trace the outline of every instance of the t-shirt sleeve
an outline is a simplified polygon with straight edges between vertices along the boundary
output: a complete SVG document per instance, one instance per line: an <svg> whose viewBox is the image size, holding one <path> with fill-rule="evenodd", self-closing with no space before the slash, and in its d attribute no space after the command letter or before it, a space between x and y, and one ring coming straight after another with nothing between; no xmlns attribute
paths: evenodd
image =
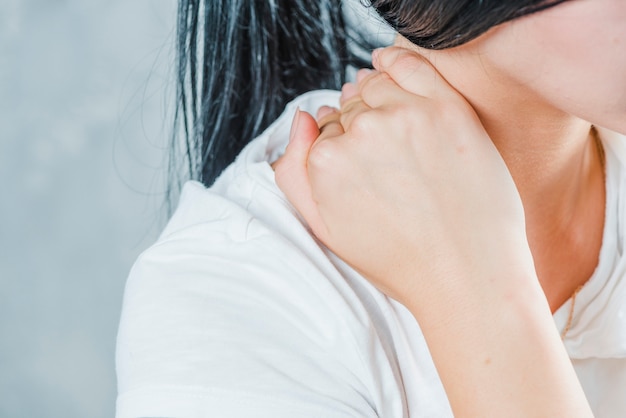
<svg viewBox="0 0 626 418"><path fill-rule="evenodd" d="M116 358L118 381L117 418L156 417L372 417L377 416L368 394L367 386L360 377L358 351L341 319L329 304L325 288L316 286L312 276L319 274L304 262L293 262L298 255L288 244L264 234L242 241L232 240L232 234L208 228L194 228L194 234L176 234L158 243L142 255L134 265L127 282L118 337Z"/></svg>

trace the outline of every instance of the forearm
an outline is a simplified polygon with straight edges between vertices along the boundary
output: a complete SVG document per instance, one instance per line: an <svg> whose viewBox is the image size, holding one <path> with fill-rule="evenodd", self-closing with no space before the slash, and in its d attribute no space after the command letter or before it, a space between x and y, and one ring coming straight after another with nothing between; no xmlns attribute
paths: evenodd
<svg viewBox="0 0 626 418"><path fill-rule="evenodd" d="M431 295L442 300L430 304L428 310L410 309L419 322L456 417L588 417L592 414L552 319L548 305L536 280L518 280L514 291L495 286L489 289L476 290L472 286L442 295Z"/></svg>
<svg viewBox="0 0 626 418"><path fill-rule="evenodd" d="M579 417L592 415L556 330L544 295L536 277L526 233L525 210L510 171L469 103L422 57L402 48L390 48L377 53L374 61L377 71L359 74L357 85L345 89L340 108L325 115L319 124L308 114L301 112L292 125L291 140L276 168L276 182L320 241L369 280L373 285L411 310L421 326L456 415L488 417L537 416Z"/></svg>

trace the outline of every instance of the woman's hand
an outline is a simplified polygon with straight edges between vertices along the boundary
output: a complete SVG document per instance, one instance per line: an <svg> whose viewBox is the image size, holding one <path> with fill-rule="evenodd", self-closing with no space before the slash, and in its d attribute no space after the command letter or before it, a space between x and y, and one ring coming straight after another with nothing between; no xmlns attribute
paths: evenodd
<svg viewBox="0 0 626 418"><path fill-rule="evenodd" d="M319 239L381 290L405 305L418 321L456 416L487 416L528 417L551 416L588 417L592 414L551 318L549 307L538 283L526 237L522 203L509 172L470 105L422 57L402 48L389 48L377 54L373 63L377 71L359 74L358 84L344 86L340 110L321 109L319 124L307 113L297 112L286 153L275 165L276 181Z"/></svg>
<svg viewBox="0 0 626 418"><path fill-rule="evenodd" d="M340 112L322 108L320 128L310 115L300 111L294 122L291 140L284 156L275 166L277 183L320 240L387 294L406 305L419 309L421 296L430 300L437 293L455 298L455 289L480 289L478 281L490 280L515 266L525 272L534 273L525 233L523 208L511 176L472 108L437 72L424 58L406 49L393 47L380 51L374 59L376 71L359 73L358 84L344 86Z"/></svg>

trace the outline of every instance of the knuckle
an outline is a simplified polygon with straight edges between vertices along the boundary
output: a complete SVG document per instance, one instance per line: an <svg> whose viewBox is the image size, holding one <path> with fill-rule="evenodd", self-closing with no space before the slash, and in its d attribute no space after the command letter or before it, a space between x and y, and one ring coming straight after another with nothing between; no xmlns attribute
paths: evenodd
<svg viewBox="0 0 626 418"><path fill-rule="evenodd" d="M323 140L315 143L309 152L308 159L308 165L310 169L319 170L323 172L327 171L327 168L332 167L337 157L337 152L335 144L332 140Z"/></svg>
<svg viewBox="0 0 626 418"><path fill-rule="evenodd" d="M317 126L320 132L324 132L330 130L328 129L332 129L333 125L338 123L341 119L341 115L337 114L338 115L333 115L327 116L323 118L318 122L317 121Z"/></svg>
<svg viewBox="0 0 626 418"><path fill-rule="evenodd" d="M418 68L426 64L423 58L418 54L408 51L404 51L399 54L393 66L397 66L400 68L404 68L413 69Z"/></svg>
<svg viewBox="0 0 626 418"><path fill-rule="evenodd" d="M388 67L394 64L400 53L402 53L403 49L396 47L393 46L382 49L378 56L378 63L384 68Z"/></svg>
<svg viewBox="0 0 626 418"><path fill-rule="evenodd" d="M405 48L395 47L390 47L383 51L380 57L380 62L384 70L401 65L405 64L408 62L414 61L416 57L420 57L417 54Z"/></svg>
<svg viewBox="0 0 626 418"><path fill-rule="evenodd" d="M359 85L361 94L371 93L376 90L384 86L388 82L389 82L391 78L387 73L382 72L377 74L366 79Z"/></svg>
<svg viewBox="0 0 626 418"><path fill-rule="evenodd" d="M321 118L318 122L318 128L322 131L326 129L334 123L338 122L340 119L340 113L338 112L333 112Z"/></svg>
<svg viewBox="0 0 626 418"><path fill-rule="evenodd" d="M396 132L402 133L401 136L409 138L422 135L430 130L430 126L433 120L431 110L428 106L421 106L413 104L400 104L386 111L384 116L388 121L390 127Z"/></svg>
<svg viewBox="0 0 626 418"><path fill-rule="evenodd" d="M355 115L351 122L350 129L354 135L358 136L362 136L366 135L371 131L373 127L371 115L365 112Z"/></svg>
<svg viewBox="0 0 626 418"><path fill-rule="evenodd" d="M356 97L352 98L345 102L342 106L342 111L339 117L340 121L347 114L354 110L359 108L362 103L362 101L361 97Z"/></svg>
<svg viewBox="0 0 626 418"><path fill-rule="evenodd" d="M397 87L395 82L389 74L384 72L378 74L370 79L368 79L365 85L361 86L360 94L364 102L369 105L376 103L380 103L380 98L386 96L389 91Z"/></svg>

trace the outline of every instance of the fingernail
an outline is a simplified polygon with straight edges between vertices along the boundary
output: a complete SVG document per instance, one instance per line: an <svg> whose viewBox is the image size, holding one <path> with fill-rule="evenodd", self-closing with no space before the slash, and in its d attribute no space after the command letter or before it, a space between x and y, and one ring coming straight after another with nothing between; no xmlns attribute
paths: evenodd
<svg viewBox="0 0 626 418"><path fill-rule="evenodd" d="M290 131L289 142L291 142L294 138L297 131L299 121L300 117L300 109L301 108L297 107L291 127Z"/></svg>

